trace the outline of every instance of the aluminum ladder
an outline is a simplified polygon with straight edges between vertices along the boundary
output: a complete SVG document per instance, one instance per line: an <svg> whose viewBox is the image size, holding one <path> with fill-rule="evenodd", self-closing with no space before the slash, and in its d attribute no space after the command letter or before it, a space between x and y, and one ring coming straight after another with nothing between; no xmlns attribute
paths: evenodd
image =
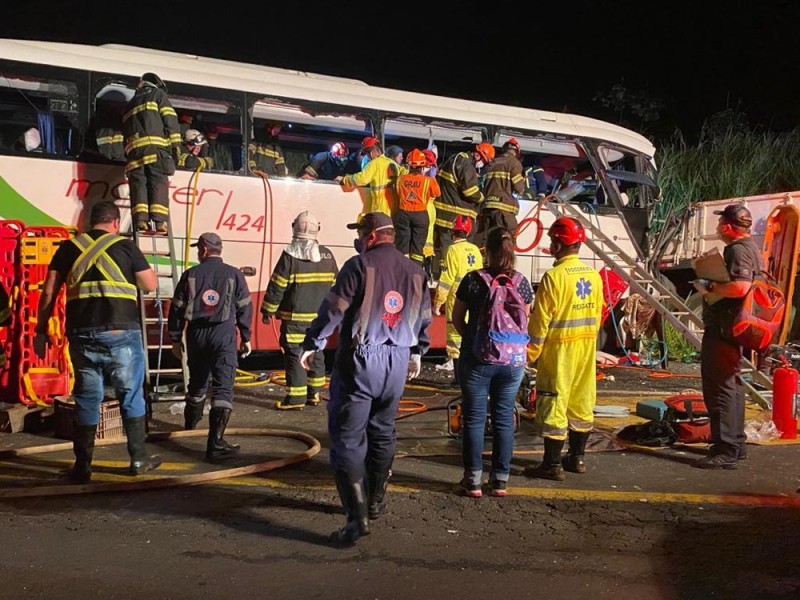
<svg viewBox="0 0 800 600"><path fill-rule="evenodd" d="M157 276L157 288L153 293L138 292L138 301L142 334L145 350L145 396L148 407L148 415L152 415L152 404L157 402L184 401L188 382L188 366L185 352L183 353L180 367L164 367L165 354L171 357L172 343L167 330L167 314L165 310L165 300L170 300L179 281L179 275L171 224L168 221L168 231L166 235L151 231L139 233L133 225L131 235ZM182 388L177 385L169 386L161 382L162 374L171 379L179 375L182 380ZM154 357L151 361L151 352Z"/></svg>
<svg viewBox="0 0 800 600"><path fill-rule="evenodd" d="M568 216L580 222L591 236L587 235L586 246L612 270L627 282L631 290L651 302L658 314L672 325L699 353L702 343L703 325L702 318L695 313L675 294L648 271L640 262L629 256L610 238L604 234L591 221L578 205L566 203L556 203L548 202L547 207L556 217ZM750 373L753 381L762 386L768 391L772 391L772 380L744 357L742 373ZM771 392L765 393L756 388L751 382L744 380L746 394L764 409L771 409Z"/></svg>

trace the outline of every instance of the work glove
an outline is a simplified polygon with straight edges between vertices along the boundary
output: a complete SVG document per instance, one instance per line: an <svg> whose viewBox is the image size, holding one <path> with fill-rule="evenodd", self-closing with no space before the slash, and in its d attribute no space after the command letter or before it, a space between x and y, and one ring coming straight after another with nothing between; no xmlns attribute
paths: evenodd
<svg viewBox="0 0 800 600"><path fill-rule="evenodd" d="M242 342L239 349L240 358L244 359L250 355L252 350L251 348L251 344L248 340L247 342Z"/></svg>
<svg viewBox="0 0 800 600"><path fill-rule="evenodd" d="M310 363L314 356L316 352L315 350L307 350L302 353L300 358L300 362L302 367L307 371L311 370L311 365Z"/></svg>
<svg viewBox="0 0 800 600"><path fill-rule="evenodd" d="M269 325L272 321L273 316L270 314L262 314L262 323L265 325Z"/></svg>
<svg viewBox="0 0 800 600"><path fill-rule="evenodd" d="M176 358L181 359L183 355L184 349L182 341L172 342L172 353Z"/></svg>
<svg viewBox="0 0 800 600"><path fill-rule="evenodd" d="M52 341L48 333L44 333L36 332L33 341L33 346L34 354L41 359L45 359L48 348L52 345Z"/></svg>
<svg viewBox="0 0 800 600"><path fill-rule="evenodd" d="M705 295L710 292L709 288L711 283L708 279L696 279L691 282L693 286L701 295Z"/></svg>
<svg viewBox="0 0 800 600"><path fill-rule="evenodd" d="M409 361L408 365L407 376L407 380L412 380L419 376L421 371L421 355L417 354L412 354Z"/></svg>
<svg viewBox="0 0 800 600"><path fill-rule="evenodd" d="M435 305L433 308L433 314L437 316L440 316L442 313L442 305Z"/></svg>

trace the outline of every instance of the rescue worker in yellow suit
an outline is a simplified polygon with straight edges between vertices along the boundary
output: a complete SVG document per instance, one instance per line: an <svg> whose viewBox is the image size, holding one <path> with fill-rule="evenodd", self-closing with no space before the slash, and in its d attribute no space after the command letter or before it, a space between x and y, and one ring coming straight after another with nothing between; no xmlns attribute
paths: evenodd
<svg viewBox="0 0 800 600"><path fill-rule="evenodd" d="M390 217L396 212L398 205L396 183L399 176L408 171L399 165L395 161L383 154L380 142L376 137L367 137L362 140L361 150L370 160L359 173L344 176L339 182L345 191L351 191L358 187L369 187L365 197L362 215L373 212L380 212Z"/></svg>
<svg viewBox="0 0 800 600"><path fill-rule="evenodd" d="M535 422L544 439L544 458L541 463L525 470L525 476L561 481L565 479L564 470L580 474L585 473L584 455L586 443L593 426L593 411L596 400L596 342L603 301L603 287L599 273L578 258L579 249L586 238L585 228L577 221L568 217L559 217L549 229L550 252L556 260L553 267L544 274L536 292L534 307L529 324L530 343L528 353L529 362L538 361ZM569 440L568 453L562 459L561 455L567 436Z"/></svg>
<svg viewBox="0 0 800 600"><path fill-rule="evenodd" d="M483 267L483 260L478 246L466 240L472 231L472 219L465 215L457 215L453 223L453 241L447 251L442 267L434 302L434 314L442 315L442 306L445 306L446 324L446 350L448 361L435 367L438 370L453 371L454 377L452 384L454 388L459 386L458 365L462 338L453 325L452 314L458 288L463 277L469 272Z"/></svg>
<svg viewBox="0 0 800 600"><path fill-rule="evenodd" d="M11 306L9 296L6 291L4 286L0 283L0 327L5 327L11 324ZM5 367L7 360L5 352L4 344L0 343L0 370ZM7 341L9 341L7 335Z"/></svg>

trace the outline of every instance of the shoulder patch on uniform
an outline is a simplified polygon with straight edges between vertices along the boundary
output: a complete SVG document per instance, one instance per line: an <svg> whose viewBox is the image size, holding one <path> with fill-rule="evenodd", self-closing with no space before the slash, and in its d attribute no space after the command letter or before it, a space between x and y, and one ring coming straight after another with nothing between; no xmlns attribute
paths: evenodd
<svg viewBox="0 0 800 600"><path fill-rule="evenodd" d="M216 290L210 289L203 292L202 297L202 302L206 305L212 307L217 306L220 300L220 295Z"/></svg>

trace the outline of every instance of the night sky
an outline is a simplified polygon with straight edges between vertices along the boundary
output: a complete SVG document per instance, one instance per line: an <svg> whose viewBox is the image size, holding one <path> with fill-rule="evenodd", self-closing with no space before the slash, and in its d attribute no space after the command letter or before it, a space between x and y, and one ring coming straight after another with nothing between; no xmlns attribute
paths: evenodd
<svg viewBox="0 0 800 600"><path fill-rule="evenodd" d="M4 8L0 26L0 37L97 44L113 42L355 78L376 85L558 111L567 111L617 122L620 115L601 106L594 96L618 83L647 99L664 102L657 121L646 123L627 110L621 115L626 124L661 139L678 127L691 139L707 116L730 107L747 113L750 124L784 131L800 124L800 2L765 1L746 4L707 0L660 2L656 0L588 2L489 2L478 12L468 12L466 2L415 3L411 2L229 2L67 2L18 2ZM211 4L218 12L200 8Z"/></svg>

